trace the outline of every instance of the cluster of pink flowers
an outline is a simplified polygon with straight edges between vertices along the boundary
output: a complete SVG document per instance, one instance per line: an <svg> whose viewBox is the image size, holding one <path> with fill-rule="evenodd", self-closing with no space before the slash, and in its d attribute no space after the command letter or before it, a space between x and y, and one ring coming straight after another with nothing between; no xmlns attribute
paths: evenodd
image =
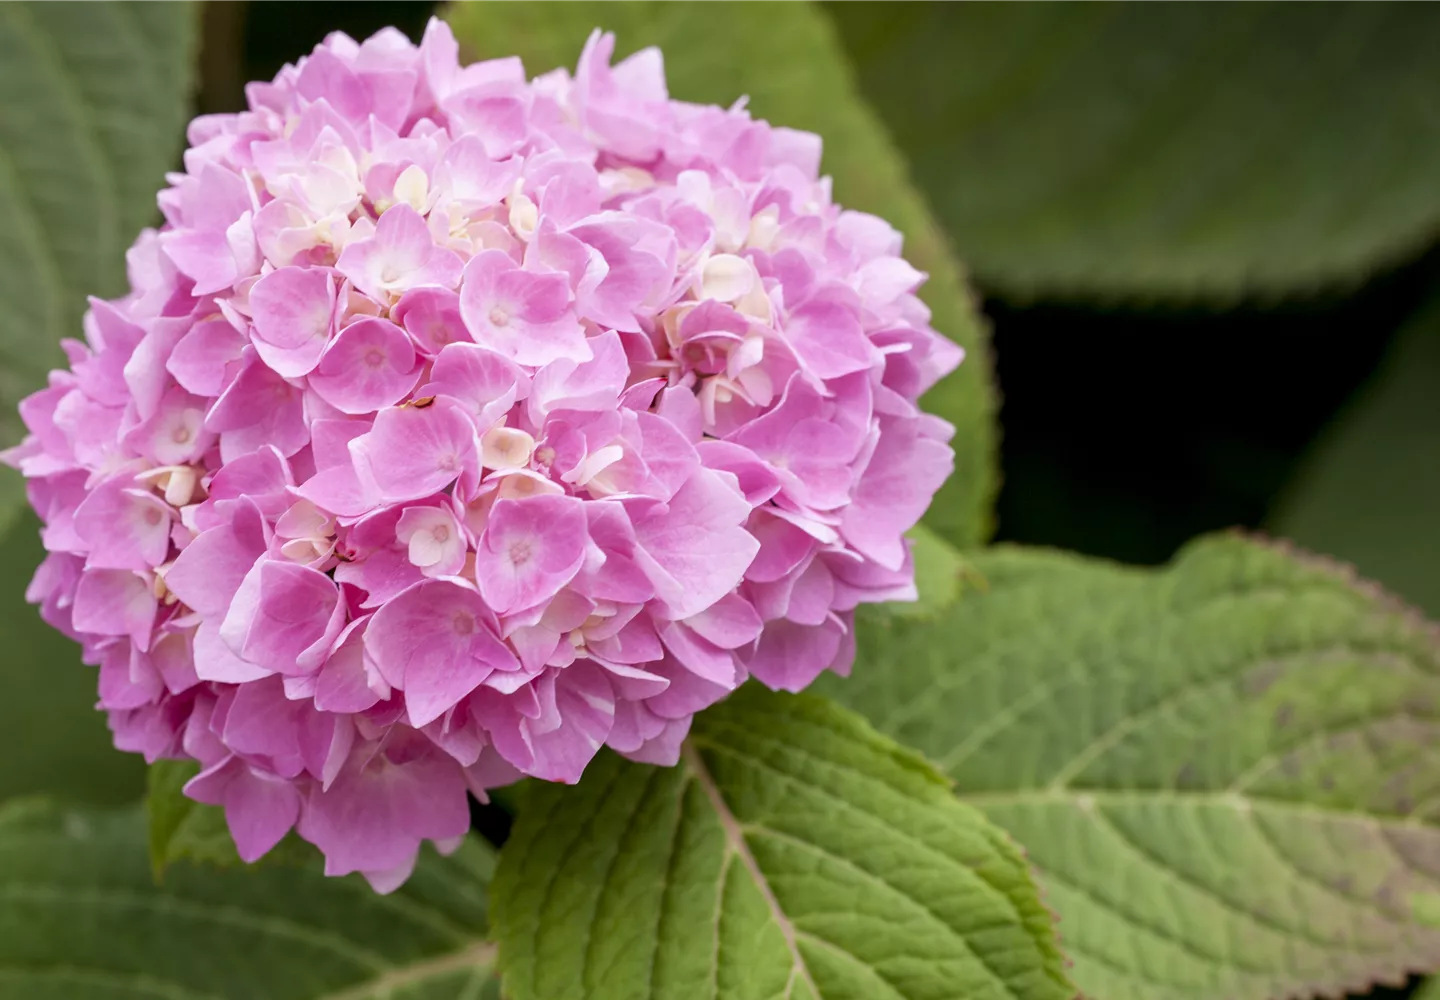
<svg viewBox="0 0 1440 1000"><path fill-rule="evenodd" d="M934 332L915 290L925 277L900 258L901 236L882 220L833 205L816 136L753 121L745 111L669 100L657 50L610 65L613 37L592 35L573 77L561 69L528 82L517 58L460 66L453 35L437 20L418 47L391 29L360 43L336 34L272 83L249 86L249 111L194 120L183 166L158 199L166 224L141 235L127 257L132 292L117 301L92 300L83 342L66 343L70 366L20 406L30 436L5 457L25 473L49 554L28 592L49 622L82 642L118 747L154 758L194 758L203 769L185 789L196 800L223 805L242 857L257 858L293 828L324 851L330 873L362 872L382 891L406 878L422 840L452 844L468 830L467 796L524 776L573 783L602 745L641 761L674 763L692 716L752 675L773 688L801 689L825 669L848 670L856 604L914 597L905 539L952 467L948 425L916 408L917 397L961 360L961 350Z"/></svg>

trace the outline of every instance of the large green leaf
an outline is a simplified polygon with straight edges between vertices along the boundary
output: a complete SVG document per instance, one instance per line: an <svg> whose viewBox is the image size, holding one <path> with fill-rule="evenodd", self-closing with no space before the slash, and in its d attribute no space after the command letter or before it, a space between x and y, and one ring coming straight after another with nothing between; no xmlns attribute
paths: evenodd
<svg viewBox="0 0 1440 1000"><path fill-rule="evenodd" d="M1194 543L1163 571L1134 570L1057 553L1001 549L973 558L989 590L967 595L936 623L878 616L861 623L855 677L827 684L831 692L867 714L881 730L928 753L956 780L959 794L1013 834L1038 868L1081 991L1100 1000L1249 1000L1330 995L1440 964L1440 640L1434 626L1327 566L1234 536Z"/></svg>
<svg viewBox="0 0 1440 1000"><path fill-rule="evenodd" d="M1440 228L1440 119L1433 107L1440 88L1440 10L1424 4L1242 4L835 4L829 8L857 65L861 86L911 159L915 176L983 284L1011 296L1219 298L1308 292L1325 282L1351 283L1421 250Z"/></svg>
<svg viewBox="0 0 1440 1000"><path fill-rule="evenodd" d="M1440 299L1436 299L1402 329L1372 380L1321 438L1270 520L1271 529L1306 546L1354 563L1362 574L1383 583L1436 617L1440 615L1440 405Z"/></svg>
<svg viewBox="0 0 1440 1000"><path fill-rule="evenodd" d="M927 764L835 705L810 696L777 695L751 685L698 719L679 767L660 769L601 754L575 789L539 784L529 790L516 826L502 853L493 888L494 919L506 994L514 1000L709 1000L877 998L900 1000L1070 998L1051 924L1020 855L1005 835L951 795L948 783Z"/></svg>
<svg viewBox="0 0 1440 1000"><path fill-rule="evenodd" d="M833 176L837 201L881 216L905 234L907 258L931 276L921 294L933 311L933 326L967 348L968 358L958 371L925 397L926 407L956 424L956 472L932 506L928 522L955 544L969 546L986 540L991 530L991 504L997 488L995 410L987 336L946 238L907 179L907 167L878 119L859 96L831 25L820 10L806 3L766 4L739 3L581 2L560 4L460 3L448 7L447 16L470 58L522 55L531 74L574 64L589 32L597 26L616 32L618 56L652 44L661 47L672 97L727 105L747 93L755 116L822 135L825 143L824 170Z"/></svg>
<svg viewBox="0 0 1440 1000"><path fill-rule="evenodd" d="M27 511L0 540L0 633L5 639L0 655L0 687L4 690L6 752L0 755L0 803L12 796L42 792L98 803L134 802L145 785L143 759L113 750L104 715L96 710L96 670L81 664L78 645L41 621L36 608L26 604L23 595L31 574L43 557L37 519Z"/></svg>
<svg viewBox="0 0 1440 1000"><path fill-rule="evenodd" d="M155 197L166 171L177 164L188 107L197 36L198 6L188 3L16 3L0 5L0 220L0 298L6 305L0 316L0 444L13 444L23 431L13 410L20 397L44 385L45 372L63 359L57 344L62 337L79 337L86 295L115 296L125 290L125 252L143 226L158 218ZM19 498L18 478L6 472L0 480L0 510L9 510Z"/></svg>
<svg viewBox="0 0 1440 1000"><path fill-rule="evenodd" d="M409 882L390 897L377 896L358 876L328 880L312 868L267 867L223 871L178 864L168 870L162 887L154 885L146 856L144 819L138 813L68 812L30 801L0 807L0 997L4 1000L386 1000L479 1000L499 995L489 971L493 948L485 942L486 883L494 860L488 849L472 839L449 859L427 853Z"/></svg>

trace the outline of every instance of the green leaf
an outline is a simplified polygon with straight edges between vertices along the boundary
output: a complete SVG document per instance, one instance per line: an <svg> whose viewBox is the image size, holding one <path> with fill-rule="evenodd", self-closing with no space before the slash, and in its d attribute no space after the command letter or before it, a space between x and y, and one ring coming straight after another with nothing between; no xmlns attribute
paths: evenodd
<svg viewBox="0 0 1440 1000"><path fill-rule="evenodd" d="M968 570L966 559L947 542L922 524L917 526L907 533L910 540L918 598L915 602L893 602L882 606L887 613L908 617L928 618L938 615L960 598Z"/></svg>
<svg viewBox="0 0 1440 1000"><path fill-rule="evenodd" d="M983 542L991 533L991 507L997 488L995 402L986 329L972 302L962 270L921 197L908 182L906 166L879 120L860 98L832 27L821 11L807 3L677 5L660 2L579 2L559 4L457 3L445 12L468 57L483 58L520 54L533 75L561 66L573 68L589 31L598 26L617 33L617 57L653 44L662 48L672 98L728 105L745 94L755 115L781 125L815 131L825 142L824 170L833 176L835 196L841 204L882 216L905 235L907 259L931 275L921 294L933 311L933 326L965 347L969 355L958 371L925 397L926 408L956 424L956 472L933 504L927 522L954 544L965 547Z"/></svg>
<svg viewBox="0 0 1440 1000"><path fill-rule="evenodd" d="M951 796L947 782L922 760L883 737L856 717L812 696L777 695L751 684L697 719L679 767L654 769L604 752L574 789L536 783L501 856L492 890L505 993L514 1000L639 1000L901 998L908 1000L1069 998L1074 993L1064 978L1051 924L1019 853L1005 835Z"/></svg>
<svg viewBox="0 0 1440 1000"><path fill-rule="evenodd" d="M881 730L928 753L956 780L959 794L1013 834L1039 869L1082 994L1109 1000L1234 1000L1331 995L1440 964L1440 929L1431 918L1440 899L1440 643L1435 626L1317 561L1228 535L1196 542L1163 571L1137 570L1052 552L1000 549L974 558L990 585L930 623L875 616L861 623L855 677L823 686L873 719Z"/></svg>
<svg viewBox="0 0 1440 1000"><path fill-rule="evenodd" d="M0 997L34 1000L117 1000L133 998L232 1000L474 1000L499 996L489 968L493 948L485 941L486 884L494 860L488 849L471 838L449 859L426 852L410 881L390 897L376 896L359 877L326 878L314 869L277 868L219 871L179 863L168 869L163 887L154 885L146 858L145 822L136 810L117 813L66 811L34 801L0 806Z"/></svg>
<svg viewBox="0 0 1440 1000"><path fill-rule="evenodd" d="M1411 1000L1440 1000L1440 979L1434 978L1425 981L1417 991L1412 995Z"/></svg>
<svg viewBox="0 0 1440 1000"><path fill-rule="evenodd" d="M97 677L95 669L81 664L79 645L41 621L36 608L25 603L24 592L34 569L44 557L37 519L28 510L0 540L0 628L5 643L0 658L0 686L4 691L6 715L6 752L0 755L0 800L27 794L44 793L88 802L114 804L135 801L144 787L144 765L141 757L113 750L104 715L95 709Z"/></svg>
<svg viewBox="0 0 1440 1000"><path fill-rule="evenodd" d="M1374 377L1320 438L1270 520L1270 530L1355 564L1363 575L1378 580L1430 614L1440 616L1440 466L1440 409L1435 404L1440 391L1440 299L1434 300L1400 331Z"/></svg>
<svg viewBox="0 0 1440 1000"><path fill-rule="evenodd" d="M1326 283L1353 284L1428 247L1440 225L1440 127L1432 102L1440 87L1440 10L1383 4L1113 4L836 4L829 7L857 67L860 85L911 160L914 175L983 285L1012 297L1231 299L1244 295L1307 294Z"/></svg>
<svg viewBox="0 0 1440 1000"><path fill-rule="evenodd" d="M0 316L0 444L14 444L24 432L14 408L20 397L43 386L46 371L62 362L59 339L80 336L86 295L115 296L125 291L125 252L143 226L158 218L155 200L166 170L176 165L188 112L198 24L198 6L188 3L16 3L0 6L0 220L0 298L6 305ZM6 472L0 476L0 513L7 517L23 498L19 477Z"/></svg>
<svg viewBox="0 0 1440 1000"><path fill-rule="evenodd" d="M198 804L183 795L183 786L199 772L198 763L192 761L158 760L147 769L147 790L145 803L147 820L147 840L149 856L154 876L159 881L170 861L177 858L172 854L177 836Z"/></svg>

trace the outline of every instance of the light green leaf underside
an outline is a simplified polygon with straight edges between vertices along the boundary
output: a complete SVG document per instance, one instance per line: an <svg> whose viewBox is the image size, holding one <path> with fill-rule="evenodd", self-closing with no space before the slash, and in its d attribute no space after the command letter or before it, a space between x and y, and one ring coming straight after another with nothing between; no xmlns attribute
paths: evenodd
<svg viewBox="0 0 1440 1000"><path fill-rule="evenodd" d="M918 599L914 603L896 602L881 605L885 612L906 617L928 618L940 614L962 595L967 569L965 558L948 543L921 523L907 533L910 540Z"/></svg>
<svg viewBox="0 0 1440 1000"><path fill-rule="evenodd" d="M753 114L777 124L814 131L825 139L823 170L833 176L836 201L883 217L904 234L906 258L931 276L921 294L933 311L933 327L965 346L969 357L957 372L926 396L925 407L956 424L956 472L930 509L929 524L962 548L983 542L991 532L991 505L997 488L995 410L987 332L973 305L961 268L922 198L909 183L906 165L877 117L859 96L833 28L819 9L806 3L764 4L719 2L678 5L660 2L454 3L445 10L466 55L475 59L521 54L531 75L562 66L573 68L587 35L597 26L617 33L617 58L651 44L661 47L672 97L726 105L747 94Z"/></svg>
<svg viewBox="0 0 1440 1000"><path fill-rule="evenodd" d="M497 869L492 895L505 989L514 1000L719 1000L870 1000L961 1000L1069 998L1049 914L1041 905L1023 860L1005 835L951 795L942 776L849 713L811 696L776 695L751 684L698 719L679 767L654 769L602 753L574 789L538 784L531 789Z"/></svg>
<svg viewBox="0 0 1440 1000"><path fill-rule="evenodd" d="M146 768L147 787L145 801L148 854L154 876L160 882L169 863L183 856L177 848L176 839L185 840L181 830L192 822L191 818L198 804L183 795L183 786L198 773L199 765L194 761L158 760Z"/></svg>
<svg viewBox="0 0 1440 1000"><path fill-rule="evenodd" d="M0 446L16 443L24 431L13 409L21 397L43 386L46 371L62 361L59 339L80 336L86 295L116 296L125 290L125 252L142 227L159 217L154 200L166 170L176 164L188 108L198 24L197 6L187 3L99 3L6 3L0 6L0 220L0 298L6 305L0 316ZM0 514L6 515L22 498L18 476L0 472Z"/></svg>
<svg viewBox="0 0 1440 1000"><path fill-rule="evenodd" d="M856 63L860 85L911 160L913 173L983 285L1013 296L1210 298L1310 292L1326 282L1353 283L1424 248L1440 228L1440 120L1433 108L1440 87L1440 10L1412 5L1202 4L1031 5L1021 4L833 4L829 8Z"/></svg>
<svg viewBox="0 0 1440 1000"><path fill-rule="evenodd" d="M874 616L859 623L860 653L852 680L821 683L897 739L921 749L951 774L962 798L979 807L1023 843L1060 918L1059 933L1082 993L1104 1000L1242 1000L1334 994L1440 964L1440 709L1440 649L1432 626L1325 567L1234 536L1196 542L1164 571L1133 570L1056 553L1001 549L973 558L989 591L967 595L939 621L927 624Z"/></svg>
<svg viewBox="0 0 1440 1000"><path fill-rule="evenodd" d="M24 593L31 575L44 556L39 536L39 521L27 510L0 539L0 652L0 687L5 693L7 753L0 754L0 803L14 796L40 793L93 803L114 804L134 802L144 788L144 763L139 756L113 750L104 715L95 709L97 681L95 668L82 665L78 645L42 621L36 608L25 603Z"/></svg>
<svg viewBox="0 0 1440 1000"><path fill-rule="evenodd" d="M1382 583L1434 616L1440 616L1440 451L1440 305L1440 298L1429 304L1399 332L1375 376L1319 440L1269 522L1270 530L1354 564L1362 575Z"/></svg>
<svg viewBox="0 0 1440 1000"><path fill-rule="evenodd" d="M448 860L426 853L410 882L389 897L378 896L358 877L326 878L312 868L261 867L247 871L221 871L179 864L169 867L162 887L154 885L146 857L144 819L136 812L67 811L27 800L0 807L0 997L4 1000L151 1000L490 1000L498 995L489 968L493 948L485 942L486 883L494 860L488 849L470 840Z"/></svg>

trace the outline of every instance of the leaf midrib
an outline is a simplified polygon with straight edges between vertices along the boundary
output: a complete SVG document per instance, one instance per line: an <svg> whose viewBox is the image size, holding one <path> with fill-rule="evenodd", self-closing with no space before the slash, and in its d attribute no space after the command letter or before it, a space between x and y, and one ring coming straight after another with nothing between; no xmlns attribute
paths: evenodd
<svg viewBox="0 0 1440 1000"><path fill-rule="evenodd" d="M397 990L422 983L429 978L467 969L487 970L493 966L497 946L488 940L475 939L469 946L459 951L438 955L404 966L397 966L378 976L355 984L339 991L325 994L315 1000L365 1000L372 997L389 997Z"/></svg>
<svg viewBox="0 0 1440 1000"><path fill-rule="evenodd" d="M41 967L0 967L0 984L6 981L22 983L26 980L54 983L61 982L82 986L92 986L104 989L120 990L161 1000L226 1000L218 994L192 990L171 981L142 974L60 965Z"/></svg>
<svg viewBox="0 0 1440 1000"><path fill-rule="evenodd" d="M682 750L682 759L714 810L725 837L728 856L739 858L759 891L784 939L791 956L792 968L783 996L790 998L797 975L807 983L813 996L819 999L822 995L799 950L796 929L783 909L748 846L740 823L729 807L693 742L687 741ZM722 872L728 872L728 863L722 866ZM719 888L720 893L724 892L723 883Z"/></svg>
<svg viewBox="0 0 1440 1000"><path fill-rule="evenodd" d="M172 895L146 894L131 890L102 887L88 888L38 883L19 882L0 886L0 900L33 902L43 904L76 904L95 909L147 911L155 916L207 922L215 925L254 932L334 955L360 968L381 971L389 968L346 939L328 930L233 905L214 905Z"/></svg>

